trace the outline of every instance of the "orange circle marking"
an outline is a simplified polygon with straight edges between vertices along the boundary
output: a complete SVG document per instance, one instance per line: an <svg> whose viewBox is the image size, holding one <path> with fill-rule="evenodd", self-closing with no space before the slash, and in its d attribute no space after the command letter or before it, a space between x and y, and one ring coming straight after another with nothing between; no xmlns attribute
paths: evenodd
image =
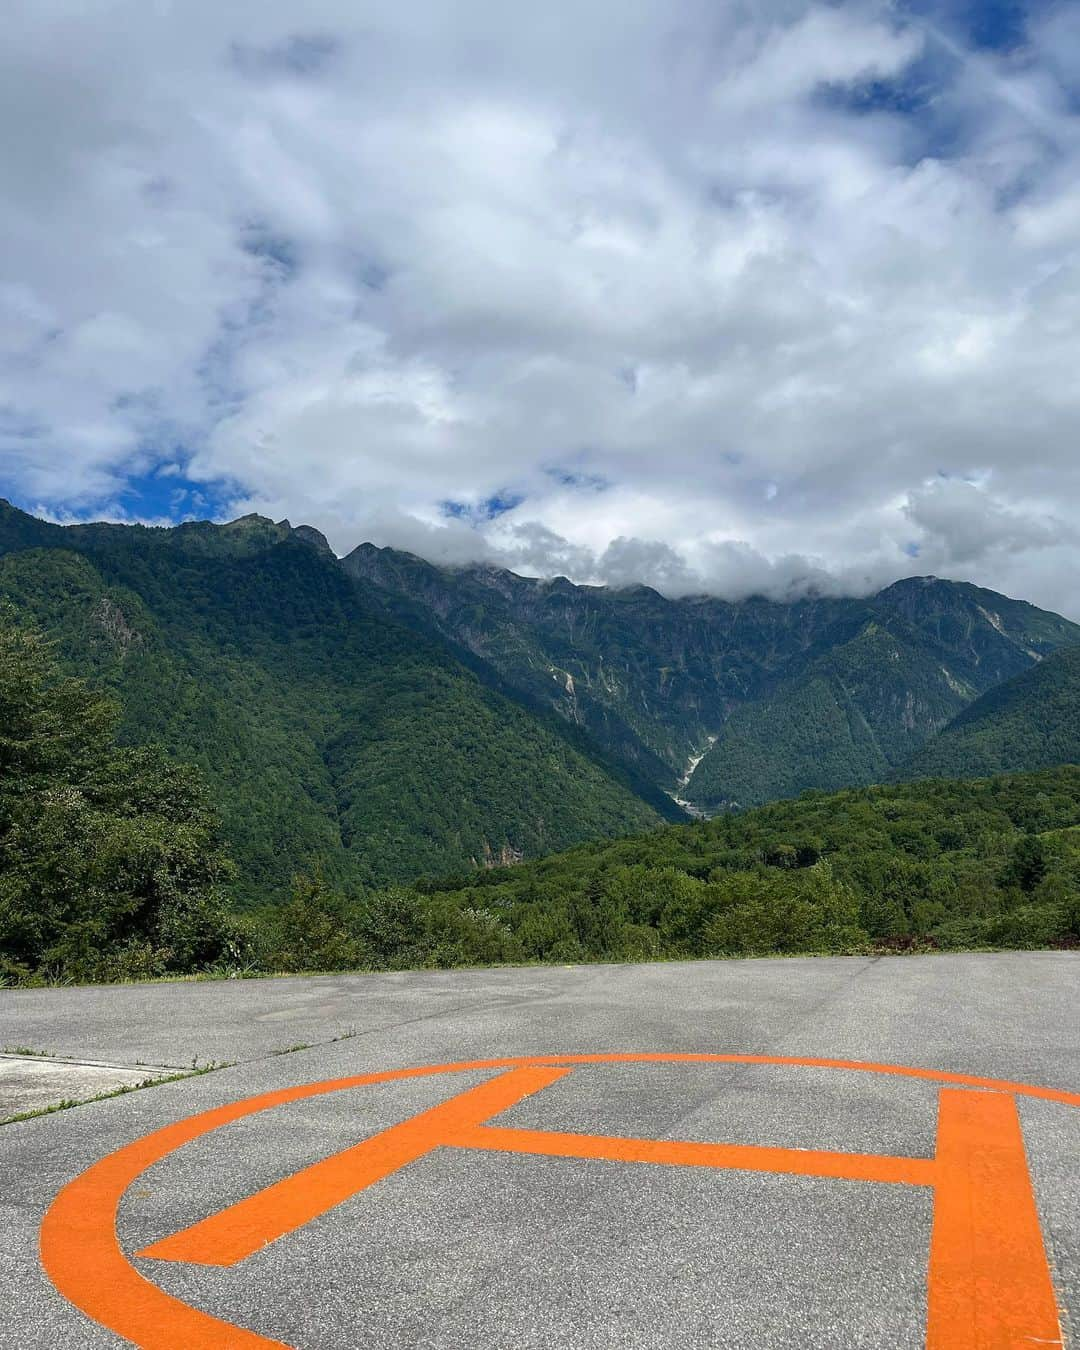
<svg viewBox="0 0 1080 1350"><path fill-rule="evenodd" d="M927 1346L942 1350L980 1350L1039 1342L1061 1344L1061 1331L1013 1098L1020 1096L1080 1107L1080 1094L1001 1080L911 1067L831 1059L683 1053L622 1053L489 1059L370 1073L264 1093L189 1117L128 1144L94 1164L62 1189L43 1219L39 1241L42 1264L56 1288L86 1315L145 1350L251 1350L256 1347L290 1348L183 1303L143 1276L120 1246L116 1230L118 1208L127 1189L144 1171L179 1148L233 1121L285 1104L338 1091L412 1078L479 1070L510 1070L149 1247L138 1256L228 1266L416 1158L440 1146L642 1163L725 1168L933 1186L936 1200L930 1254ZM946 1084L939 1097L938 1147L933 1159L565 1134L491 1127L487 1120L577 1066L610 1063L683 1063L790 1066L878 1073Z"/></svg>

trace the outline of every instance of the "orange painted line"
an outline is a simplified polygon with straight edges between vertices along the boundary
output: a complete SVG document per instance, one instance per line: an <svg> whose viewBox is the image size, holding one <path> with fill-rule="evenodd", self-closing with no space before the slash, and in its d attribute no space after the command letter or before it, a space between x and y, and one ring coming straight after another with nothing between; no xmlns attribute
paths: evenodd
<svg viewBox="0 0 1080 1350"><path fill-rule="evenodd" d="M231 1122L276 1107L341 1090L439 1074L456 1069L514 1067L521 1061L503 1061L465 1065L437 1065L369 1073L271 1091L205 1111L161 1128L115 1151L76 1177L60 1191L43 1219L38 1241L42 1266L55 1287L88 1317L144 1350L291 1350L286 1344L234 1325L176 1299L139 1273L121 1247L116 1232L117 1210L128 1187L151 1166L187 1144Z"/></svg>
<svg viewBox="0 0 1080 1350"><path fill-rule="evenodd" d="M942 1088L939 1097L937 1156L940 1171L936 1191L929 1266L927 1350L1009 1350L1036 1345L1062 1345L1062 1334L1015 1102L1011 1095Z"/></svg>
<svg viewBox="0 0 1080 1350"><path fill-rule="evenodd" d="M748 1145L674 1141L533 1131L482 1126L467 1130L448 1142L455 1147L568 1158L754 1171L853 1180L931 1186L936 1180L936 1167L933 1159L842 1153Z"/></svg>
<svg viewBox="0 0 1080 1350"><path fill-rule="evenodd" d="M564 1076L569 1070L558 1068L519 1068L502 1074L332 1156L299 1171L229 1207L138 1252L140 1257L224 1267L235 1265L277 1239L300 1228L380 1180Z"/></svg>
<svg viewBox="0 0 1080 1350"><path fill-rule="evenodd" d="M530 1057L524 1060L509 1062L576 1064L611 1063L687 1063L753 1065L816 1068L856 1072L865 1072L1011 1093L1080 1108L1080 1092L1036 1086L1008 1080L910 1066L826 1058L731 1054L640 1052L625 1052L616 1054Z"/></svg>
<svg viewBox="0 0 1080 1350"><path fill-rule="evenodd" d="M205 1111L158 1129L116 1150L77 1176L59 1192L43 1219L40 1234L40 1254L43 1268L57 1290L88 1317L144 1350L220 1350L224 1345L239 1350L289 1350L282 1343L228 1323L172 1297L137 1271L119 1243L116 1228L118 1208L128 1187L149 1168L186 1145L231 1122L288 1104L337 1092L415 1078L462 1072L560 1065L680 1063L818 1068L879 1074L1015 1094L1080 1108L1080 1092L911 1066L823 1058L704 1053L622 1052L613 1054L549 1055L472 1060L366 1073L270 1091Z"/></svg>

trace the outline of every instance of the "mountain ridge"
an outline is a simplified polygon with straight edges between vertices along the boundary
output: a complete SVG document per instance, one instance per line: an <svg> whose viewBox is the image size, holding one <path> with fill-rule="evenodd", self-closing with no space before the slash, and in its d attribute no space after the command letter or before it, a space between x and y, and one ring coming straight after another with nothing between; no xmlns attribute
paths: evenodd
<svg viewBox="0 0 1080 1350"><path fill-rule="evenodd" d="M973 778L1008 772L1033 771L1061 764L1080 762L1080 644L1061 649L1034 666L983 694L964 709L939 734L902 765L895 776L899 782L928 777Z"/></svg>
<svg viewBox="0 0 1080 1350"><path fill-rule="evenodd" d="M339 560L319 530L252 513L222 525L198 520L176 526L56 525L2 503L0 507L0 591L59 635L70 664L112 684L129 706L124 734L161 739L175 753L193 758L218 786L254 886L282 886L285 870L327 858L343 879L365 884L548 851L588 837L794 796L890 780L974 701L1080 638L1080 625L967 582L905 577L866 597L666 597L650 586L607 587L523 576L490 562L442 566L410 553L364 543ZM256 809L260 772L269 774L271 807ZM449 738L421 745L432 726L450 728ZM268 839L278 829L286 842L277 861ZM543 765L552 754L560 766L553 779Z"/></svg>
<svg viewBox="0 0 1080 1350"><path fill-rule="evenodd" d="M197 523L170 529L105 525L55 526L10 509L0 512L0 595L53 636L68 669L115 691L124 707L120 738L131 744L152 739L201 769L218 803L250 903L287 891L293 873L322 867L329 879L352 887L396 881L509 855L535 856L566 843L682 818L670 802L659 811L628 785L620 768L606 768L552 717L539 717L460 663L446 641L404 628L390 619L315 543L282 524L249 517L236 527Z"/></svg>
<svg viewBox="0 0 1080 1350"><path fill-rule="evenodd" d="M527 578L489 564L440 566L412 554L363 543L341 560L347 572L381 590L386 606L406 623L429 626L474 654L567 719L587 728L600 743L696 810L753 804L813 787L829 790L884 778L972 700L1070 641L1080 641L1080 627L1045 610L973 585L934 577L902 578L867 597L808 596L785 603L754 595L735 602L711 596L666 597L644 585L622 589L577 585L564 578ZM790 772L778 773L777 736L795 753ZM687 785L681 782L691 761L700 756Z"/></svg>

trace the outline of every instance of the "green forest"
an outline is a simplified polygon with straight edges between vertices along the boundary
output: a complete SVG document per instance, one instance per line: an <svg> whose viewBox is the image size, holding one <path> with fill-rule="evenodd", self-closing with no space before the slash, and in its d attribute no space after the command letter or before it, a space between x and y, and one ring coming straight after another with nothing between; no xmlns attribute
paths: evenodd
<svg viewBox="0 0 1080 1350"><path fill-rule="evenodd" d="M311 879L300 882L293 900L253 933L261 966L290 969L609 960L614 961L783 954L926 951L981 947L1031 948L1076 945L1080 938L1080 766L966 782L930 780L916 784L806 794L799 799L628 838L588 845L536 862L349 897Z"/></svg>
<svg viewBox="0 0 1080 1350"><path fill-rule="evenodd" d="M620 592L526 579L493 568L437 569L410 556L365 547L340 564L317 531L256 517L167 528L48 524L0 502L0 980L12 983L332 969L1070 945L1080 939L1080 628L1031 606L964 584L912 578L865 600L669 600L642 586ZM710 724L710 709L720 717L714 744L682 791L718 814L692 822L663 789Z"/></svg>
<svg viewBox="0 0 1080 1350"><path fill-rule="evenodd" d="M235 869L226 855L198 773L167 758L159 749L118 747L115 737L120 713L114 701L77 680L60 676L52 649L38 633L17 625L6 611L0 614L0 975L8 980L55 979L105 980L193 970L241 954L242 937L228 911Z"/></svg>
<svg viewBox="0 0 1080 1350"><path fill-rule="evenodd" d="M199 773L156 750L119 745L120 710L108 695L62 673L53 645L8 612L0 629L0 974L15 983L122 979L206 971L230 973L791 954L1075 945L1080 939L1080 766L968 781L932 780L803 796L736 814L589 843L540 860L427 877L407 886L343 883L317 867L295 877L288 898L255 912L236 912L236 876Z"/></svg>
<svg viewBox="0 0 1080 1350"><path fill-rule="evenodd" d="M904 765L898 775L905 778L936 776L982 776L1006 769L1047 767L1058 764L1080 762L1080 646L1071 646L1049 656L1037 665L985 693L963 711Z"/></svg>
<svg viewBox="0 0 1080 1350"><path fill-rule="evenodd" d="M1036 668L1043 659L1080 641L1080 628L1062 617L980 587L931 577L906 578L871 596L807 596L783 602L756 595L735 601L705 595L668 598L643 585L618 589L523 577L492 566L441 568L409 554L363 544L341 562L347 572L373 589L396 619L422 629L427 622L569 722L587 728L594 740L659 784L706 813L794 796L809 788L833 790L886 780L982 694ZM1020 755L980 770L986 773L1066 762L1070 756L1028 762ZM688 782L683 779L690 761L701 757Z"/></svg>
<svg viewBox="0 0 1080 1350"><path fill-rule="evenodd" d="M9 508L0 510L0 597L53 639L61 669L115 695L119 708L117 739L126 745L159 744L172 756L199 769L222 820L223 834L238 866L236 896L241 905L259 905L288 895L294 873L317 867L345 887L409 880L421 872L547 852L593 837L622 833L683 815L658 789L642 795L629 772L591 753L554 714L538 715L468 668L436 637L424 638L374 612L332 557L288 527L251 517L224 527L197 524L171 529L106 526L56 527Z"/></svg>

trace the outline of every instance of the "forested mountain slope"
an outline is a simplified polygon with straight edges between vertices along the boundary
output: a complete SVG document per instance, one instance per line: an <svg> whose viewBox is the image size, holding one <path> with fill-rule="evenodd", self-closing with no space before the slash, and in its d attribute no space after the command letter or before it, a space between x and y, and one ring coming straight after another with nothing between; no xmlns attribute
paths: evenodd
<svg viewBox="0 0 1080 1350"><path fill-rule="evenodd" d="M404 552L363 545L342 561L350 574L378 588L389 611L416 627L436 630L493 666L510 683L587 730L613 754L671 792L693 756L702 758L680 795L706 811L750 805L811 788L829 789L875 781L886 776L979 695L1070 642L1080 642L1080 627L1035 607L968 584L921 578L902 581L869 598L804 598L788 604L757 597L734 603L712 597L666 598L645 586L616 590L525 578L489 565L442 569Z"/></svg>
<svg viewBox="0 0 1080 1350"><path fill-rule="evenodd" d="M336 884L373 884L564 847L576 841L648 827L661 819L651 806L548 722L499 693L458 662L443 640L419 637L366 601L317 534L251 516L223 527L200 523L168 529L102 525L58 527L4 505L0 513L0 594L54 635L68 668L118 692L123 710L120 737L131 743L155 741L202 770L237 862L241 898L256 902L281 893L297 870L320 868Z"/></svg>
<svg viewBox="0 0 1080 1350"><path fill-rule="evenodd" d="M759 701L735 711L689 783L687 794L706 808L754 805L811 788L824 790L884 780L982 692L1026 669L1080 630L1063 619L980 588L928 578L898 582L865 602L865 615L853 636L840 640L779 683Z"/></svg>
<svg viewBox="0 0 1080 1350"><path fill-rule="evenodd" d="M787 605L754 598L736 605L709 596L673 601L642 585L621 590L575 585L564 578L537 580L485 565L442 569L410 554L364 544L342 560L347 572L380 588L388 605L406 621L427 623L495 667L512 684L549 704L567 720L586 727L619 757L638 766L665 787L672 788L690 758L723 721L729 708L760 693L774 671L810 648L846 611L846 601L803 599Z"/></svg>
<svg viewBox="0 0 1080 1350"><path fill-rule="evenodd" d="M711 752L702 760L685 791L707 811L727 806L749 806L815 789L881 781L892 766L964 704L955 680L904 621L892 620L883 624L871 620L854 637L830 650L759 700L737 708L722 728Z"/></svg>
<svg viewBox="0 0 1080 1350"><path fill-rule="evenodd" d="M956 778L979 777L1000 772L1033 770L1057 764L1080 763L1080 644L1053 654L1043 662L986 693L964 710L939 734L901 767L897 776L906 779L933 776Z"/></svg>
<svg viewBox="0 0 1080 1350"><path fill-rule="evenodd" d="M105 525L57 526L0 506L0 593L55 636L68 668L118 692L124 714L119 735L129 743L156 741L202 770L239 867L243 900L280 895L296 871L320 868L333 885L374 885L552 851L583 840L627 833L681 814L662 794L676 791L707 811L888 778L975 698L1080 637L1080 628L1055 615L972 586L928 579L903 581L868 599L808 598L785 604L758 597L733 604L713 597L666 598L645 587L615 590L524 578L492 567L438 568L410 555L364 545L339 563L317 531L252 516L221 526L199 521L170 529ZM676 788L691 756L703 756L687 787Z"/></svg>

